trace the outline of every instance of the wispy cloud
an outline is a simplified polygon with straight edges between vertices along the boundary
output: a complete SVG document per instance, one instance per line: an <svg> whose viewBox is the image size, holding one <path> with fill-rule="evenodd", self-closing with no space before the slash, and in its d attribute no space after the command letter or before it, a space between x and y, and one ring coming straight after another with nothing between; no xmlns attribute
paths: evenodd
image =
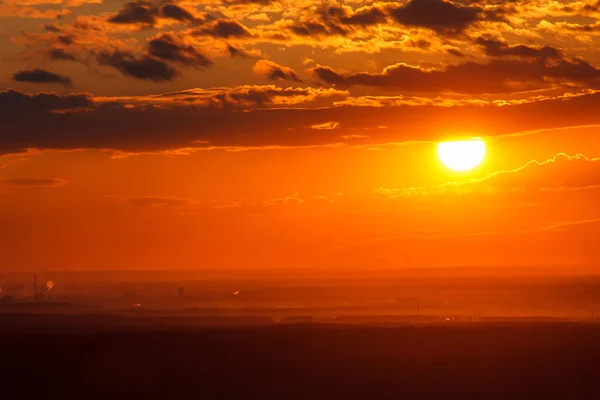
<svg viewBox="0 0 600 400"><path fill-rule="evenodd" d="M7 186L14 187L53 187L66 185L69 182L64 179L58 178L14 178L10 179L0 179L0 183Z"/></svg>

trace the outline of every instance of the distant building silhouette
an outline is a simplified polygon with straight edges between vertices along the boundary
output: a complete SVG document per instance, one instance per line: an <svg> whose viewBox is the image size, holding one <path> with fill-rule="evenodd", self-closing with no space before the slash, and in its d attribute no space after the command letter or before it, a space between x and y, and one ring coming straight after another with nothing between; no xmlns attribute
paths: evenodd
<svg viewBox="0 0 600 400"><path fill-rule="evenodd" d="M179 287L177 291L178 296L180 297L184 297L184 289L183 287Z"/></svg>

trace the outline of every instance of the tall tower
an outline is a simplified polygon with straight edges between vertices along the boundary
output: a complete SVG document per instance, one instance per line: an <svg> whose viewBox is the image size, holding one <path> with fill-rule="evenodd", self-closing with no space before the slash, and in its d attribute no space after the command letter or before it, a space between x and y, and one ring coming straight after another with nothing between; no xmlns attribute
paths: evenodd
<svg viewBox="0 0 600 400"><path fill-rule="evenodd" d="M34 273L33 288L33 296L34 302L37 302L37 275L38 274Z"/></svg>

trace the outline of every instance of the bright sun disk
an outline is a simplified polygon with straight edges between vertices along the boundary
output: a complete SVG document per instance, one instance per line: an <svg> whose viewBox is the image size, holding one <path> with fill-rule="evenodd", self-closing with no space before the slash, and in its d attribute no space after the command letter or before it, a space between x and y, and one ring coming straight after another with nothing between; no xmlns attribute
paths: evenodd
<svg viewBox="0 0 600 400"><path fill-rule="evenodd" d="M474 168L482 162L485 156L486 148L484 141L480 138L473 138L468 140L450 141L446 141L438 143L437 151L440 161L447 167L456 171L466 171Z"/></svg>

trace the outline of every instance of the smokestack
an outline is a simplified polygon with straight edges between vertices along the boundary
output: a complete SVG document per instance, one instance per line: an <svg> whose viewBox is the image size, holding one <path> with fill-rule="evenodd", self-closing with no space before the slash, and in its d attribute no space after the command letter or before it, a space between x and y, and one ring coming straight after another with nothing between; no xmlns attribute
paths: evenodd
<svg viewBox="0 0 600 400"><path fill-rule="evenodd" d="M34 296L33 298L35 303L37 300L37 276L34 272L34 280L33 284Z"/></svg>

